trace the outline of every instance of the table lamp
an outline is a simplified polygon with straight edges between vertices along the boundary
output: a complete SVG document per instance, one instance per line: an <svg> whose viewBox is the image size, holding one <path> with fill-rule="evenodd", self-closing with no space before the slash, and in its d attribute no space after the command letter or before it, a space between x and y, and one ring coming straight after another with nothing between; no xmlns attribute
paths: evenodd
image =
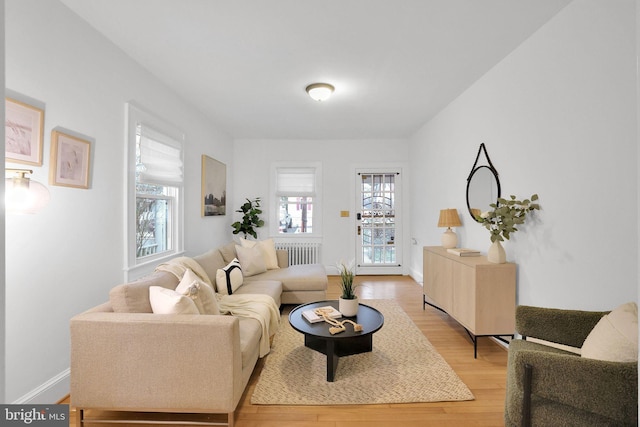
<svg viewBox="0 0 640 427"><path fill-rule="evenodd" d="M440 214L438 223L438 227L447 227L447 230L443 234L441 240L443 248L455 248L457 245L457 236L455 232L450 228L461 226L460 219L458 215L457 209L444 209L440 211Z"/></svg>

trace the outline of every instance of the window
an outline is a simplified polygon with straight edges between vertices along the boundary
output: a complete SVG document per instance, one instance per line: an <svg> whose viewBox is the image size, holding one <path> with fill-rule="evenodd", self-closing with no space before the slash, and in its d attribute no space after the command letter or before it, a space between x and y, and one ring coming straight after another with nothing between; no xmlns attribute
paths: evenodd
<svg viewBox="0 0 640 427"><path fill-rule="evenodd" d="M182 173L183 167L182 134L158 119L130 104L128 109L129 119L128 155L129 163L127 216L128 220L127 235L127 250L129 267L173 255L182 250Z"/></svg>
<svg viewBox="0 0 640 427"><path fill-rule="evenodd" d="M319 211L319 193L318 189L320 167L316 166L287 167L275 166L275 188L277 233L281 235L289 235L302 234L307 235L319 233L319 217L313 213Z"/></svg>

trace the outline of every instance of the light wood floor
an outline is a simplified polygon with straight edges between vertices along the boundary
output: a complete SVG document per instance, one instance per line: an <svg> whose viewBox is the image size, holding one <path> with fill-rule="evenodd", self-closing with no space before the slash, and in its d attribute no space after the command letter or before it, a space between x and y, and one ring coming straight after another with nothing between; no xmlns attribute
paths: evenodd
<svg viewBox="0 0 640 427"><path fill-rule="evenodd" d="M423 312L422 303L422 287L409 277L395 276L356 276L356 282L363 284L357 291L361 299L395 299L473 393L476 400L467 402L447 402L402 404L335 406L271 406L251 405L250 399L264 362L259 361L235 413L236 427L362 427L395 426L411 427L416 426L504 426L503 417L505 392L507 353L505 349L488 338L480 338L478 345L478 359L473 359L473 345L465 330L445 314L428 306ZM338 278L332 275L329 279L328 299L339 298ZM70 425L75 426L75 410L70 408ZM70 403L68 398L60 403Z"/></svg>

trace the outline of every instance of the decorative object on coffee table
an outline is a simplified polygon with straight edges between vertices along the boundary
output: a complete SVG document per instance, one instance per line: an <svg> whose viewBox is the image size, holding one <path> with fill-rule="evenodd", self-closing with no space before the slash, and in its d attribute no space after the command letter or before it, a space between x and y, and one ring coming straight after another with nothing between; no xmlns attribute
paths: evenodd
<svg viewBox="0 0 640 427"><path fill-rule="evenodd" d="M347 265L342 261L337 265L341 278L341 286L342 294L339 300L339 306L338 310L346 317L350 317L355 316L358 312L359 303L356 295L355 294L355 288L359 285L354 285L355 269L355 261L353 260Z"/></svg>
<svg viewBox="0 0 640 427"><path fill-rule="evenodd" d="M330 317L332 313L336 312L335 308L331 307L321 307L313 310L318 316L322 316L323 321L333 326L329 328L329 332L333 335L342 332L346 330L345 323L350 323L353 327L354 332L359 332L363 331L363 326L351 320L347 319L342 321L336 320L336 318ZM304 316L307 311L303 312Z"/></svg>
<svg viewBox="0 0 640 427"><path fill-rule="evenodd" d="M313 309L309 309L305 310L302 314L305 318L305 319L311 323L325 322L327 317L334 319L343 317L342 315L337 309L332 306L326 306Z"/></svg>

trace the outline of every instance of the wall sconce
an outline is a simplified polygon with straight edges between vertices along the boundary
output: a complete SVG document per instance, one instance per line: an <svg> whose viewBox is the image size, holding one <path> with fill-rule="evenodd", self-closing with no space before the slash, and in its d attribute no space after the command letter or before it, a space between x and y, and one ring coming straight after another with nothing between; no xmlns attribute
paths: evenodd
<svg viewBox="0 0 640 427"><path fill-rule="evenodd" d="M320 101L325 101L331 96L335 89L334 86L326 83L315 83L307 86L306 91L313 100Z"/></svg>
<svg viewBox="0 0 640 427"><path fill-rule="evenodd" d="M5 208L7 213L27 214L31 214L35 213L48 204L50 197L48 189L42 184L27 177L26 174L33 174L33 171L28 169L18 169L6 168L5 172L15 173L15 176L5 178Z"/></svg>
<svg viewBox="0 0 640 427"><path fill-rule="evenodd" d="M440 211L440 214L438 223L438 227L447 227L447 230L443 234L441 240L443 248L455 248L457 245L457 236L455 232L451 230L451 227L456 227L461 226L460 218L456 209L444 209Z"/></svg>

